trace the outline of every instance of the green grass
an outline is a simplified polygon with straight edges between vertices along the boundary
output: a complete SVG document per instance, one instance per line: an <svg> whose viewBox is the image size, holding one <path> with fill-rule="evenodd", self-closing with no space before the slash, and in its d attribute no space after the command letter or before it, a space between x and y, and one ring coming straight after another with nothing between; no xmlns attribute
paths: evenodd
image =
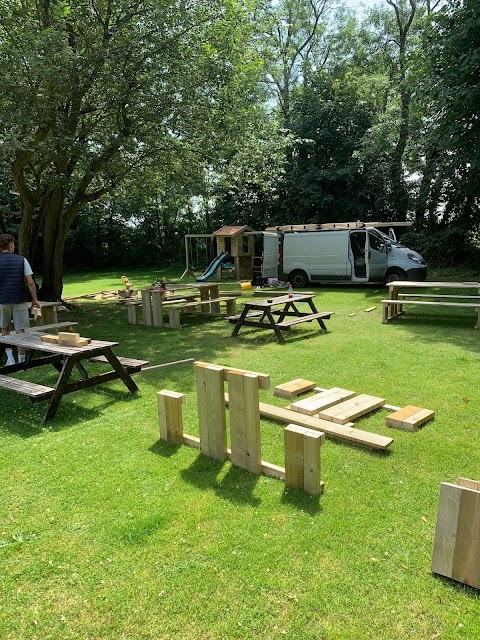
<svg viewBox="0 0 480 640"><path fill-rule="evenodd" d="M480 592L430 573L430 566L440 483L464 476L479 479L479 332L473 330L474 314L467 310L411 308L396 323L382 325L380 300L386 295L383 287L335 287L315 288L318 309L335 311L323 336L306 323L292 329L281 346L270 333L246 329L234 340L226 322L185 316L186 327L177 332L127 324L125 309L110 301L78 300L60 319L78 320L82 335L118 341L117 354L147 359L153 364L191 357L272 374L271 390L261 392L261 400L283 406L288 403L273 396L273 386L300 376L325 387L335 386L380 396L393 405L413 404L436 410L436 419L413 434L385 427L385 410L360 420L358 427L396 438L390 454L384 455L327 440L321 451L325 495L318 499L286 488L281 481L251 474L200 455L196 449L159 442L155 392L164 388L185 392L184 431L198 436L194 375L190 366L142 373L135 377L141 393L131 397L119 381L64 397L55 419L44 428L41 423L46 403L32 405L23 397L1 390L0 441L0 564L0 639L216 640L289 638L299 640L478 638L480 634ZM72 274L65 276L65 296L121 287L120 273ZM282 426L262 419L262 459L284 466ZM156 277L178 273L138 271L126 273L136 287L151 283ZM29 373L29 379L47 384L55 382L54 369ZM430 278L447 279L450 273L430 274Z"/></svg>

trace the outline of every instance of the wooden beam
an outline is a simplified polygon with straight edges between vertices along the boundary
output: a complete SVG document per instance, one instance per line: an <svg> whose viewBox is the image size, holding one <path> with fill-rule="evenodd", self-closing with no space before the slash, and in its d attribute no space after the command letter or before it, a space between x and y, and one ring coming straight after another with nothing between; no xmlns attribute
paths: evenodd
<svg viewBox="0 0 480 640"><path fill-rule="evenodd" d="M223 369L225 373L225 381L226 379L226 375L230 372L245 374L252 374L258 377L259 388L267 391L270 387L270 375L261 373L254 372L247 370L217 364L213 365L209 363L200 361L194 361L194 367L203 367L214 366L219 367Z"/></svg>

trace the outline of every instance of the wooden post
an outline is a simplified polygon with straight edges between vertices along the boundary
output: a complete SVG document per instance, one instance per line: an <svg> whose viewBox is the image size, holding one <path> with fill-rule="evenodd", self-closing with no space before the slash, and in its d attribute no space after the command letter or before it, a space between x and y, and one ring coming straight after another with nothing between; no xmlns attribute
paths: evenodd
<svg viewBox="0 0 480 640"><path fill-rule="evenodd" d="M460 479L461 484L441 483L431 567L432 572L442 575L480 590L480 564L478 560L480 553L480 491L465 485L469 484L468 479Z"/></svg>
<svg viewBox="0 0 480 640"><path fill-rule="evenodd" d="M226 312L227 316L237 315L236 314L236 298L232 298L226 301Z"/></svg>
<svg viewBox="0 0 480 640"><path fill-rule="evenodd" d="M152 315L151 300L150 291L144 289L141 293L142 299L142 303L143 317L144 325L148 326L152 326Z"/></svg>
<svg viewBox="0 0 480 640"><path fill-rule="evenodd" d="M152 322L154 326L162 327L164 323L163 322L163 313L162 302L166 295L163 291L151 291L152 315Z"/></svg>
<svg viewBox="0 0 480 640"><path fill-rule="evenodd" d="M227 377L229 393L231 451L231 459L232 463L253 473L260 474L262 470L261 459L259 398L259 389L258 376L249 373L245 374L234 372L228 372Z"/></svg>
<svg viewBox="0 0 480 640"><path fill-rule="evenodd" d="M175 329L179 329L181 328L180 317L180 308L176 306L171 306L169 309L169 328Z"/></svg>
<svg viewBox="0 0 480 640"><path fill-rule="evenodd" d="M211 365L205 367L193 365L196 381L200 442L200 448L203 454L219 460L227 460L227 453L226 416L224 396L224 382L225 376L223 367Z"/></svg>
<svg viewBox="0 0 480 640"><path fill-rule="evenodd" d="M323 490L323 483L321 482L320 463L320 449L325 437L324 433L313 430L293 424L289 424L284 431L285 453L285 480L286 486L303 490L311 495L319 495Z"/></svg>
<svg viewBox="0 0 480 640"><path fill-rule="evenodd" d="M157 395L160 436L162 440L176 444L183 444L183 428L182 405L186 403L186 395L168 390L161 390Z"/></svg>
<svg viewBox="0 0 480 640"><path fill-rule="evenodd" d="M137 324L137 305L132 303L127 303L126 306L127 306L127 310L128 322L131 324Z"/></svg>

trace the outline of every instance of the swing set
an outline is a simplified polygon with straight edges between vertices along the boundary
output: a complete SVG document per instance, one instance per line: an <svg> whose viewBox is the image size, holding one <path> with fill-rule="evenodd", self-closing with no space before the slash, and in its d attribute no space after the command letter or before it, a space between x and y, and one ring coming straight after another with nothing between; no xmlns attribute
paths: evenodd
<svg viewBox="0 0 480 640"><path fill-rule="evenodd" d="M210 254L211 256L211 242L214 237L213 234L187 234L185 237L185 246L186 268L181 277L181 279L188 277L194 277L205 270L211 261ZM200 259L203 254L203 260L201 264Z"/></svg>

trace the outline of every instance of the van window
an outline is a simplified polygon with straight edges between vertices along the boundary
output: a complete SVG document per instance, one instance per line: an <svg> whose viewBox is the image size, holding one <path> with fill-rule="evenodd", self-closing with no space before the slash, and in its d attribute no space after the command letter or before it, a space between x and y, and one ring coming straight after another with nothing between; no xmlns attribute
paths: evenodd
<svg viewBox="0 0 480 640"><path fill-rule="evenodd" d="M380 236L379 236L375 233L369 232L369 242L371 249L372 249L378 252L384 252L385 250L385 243Z"/></svg>

